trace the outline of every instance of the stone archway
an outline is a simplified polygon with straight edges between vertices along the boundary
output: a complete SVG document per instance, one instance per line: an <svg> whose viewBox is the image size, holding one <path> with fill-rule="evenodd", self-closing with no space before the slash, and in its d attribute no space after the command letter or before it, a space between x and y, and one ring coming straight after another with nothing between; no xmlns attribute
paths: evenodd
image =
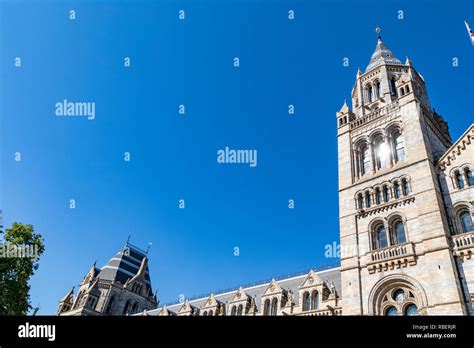
<svg viewBox="0 0 474 348"><path fill-rule="evenodd" d="M401 274L393 274L385 277L379 280L374 286L369 294L368 307L368 315L385 315L389 310L395 315L405 315L406 311L413 308L414 304L419 315L425 315L428 302L426 294L420 283L416 280L408 276Z"/></svg>

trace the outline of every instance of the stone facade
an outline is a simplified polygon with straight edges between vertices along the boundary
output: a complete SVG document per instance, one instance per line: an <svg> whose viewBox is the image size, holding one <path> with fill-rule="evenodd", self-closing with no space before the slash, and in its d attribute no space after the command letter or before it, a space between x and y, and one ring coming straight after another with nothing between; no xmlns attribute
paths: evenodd
<svg viewBox="0 0 474 348"><path fill-rule="evenodd" d="M460 315L471 314L474 276L471 255L474 240L471 231L466 234L459 228L455 230L449 227L457 220L456 207L468 212L472 222L474 187L467 182L474 158L471 142L472 125L456 144L452 145L446 121L431 108L423 77L416 71L409 59L403 64L384 46L380 36L375 51L365 72L358 71L352 93L352 111L346 102L337 114L338 128L340 231L341 245L341 279L343 315L393 315L416 314L440 315L447 314ZM453 186L453 172L452 168L459 168L466 183L461 191ZM448 166L444 164L449 153L456 153ZM459 257L455 251L456 240L460 241L459 252Z"/></svg>
<svg viewBox="0 0 474 348"><path fill-rule="evenodd" d="M474 124L453 145L446 121L431 108L424 79L407 57L404 64L385 47L380 36L366 71L358 70L352 93L352 110L346 102L337 114L340 233L341 258L340 266L262 283L157 307L156 297L152 295L145 254L128 245L100 270L93 266L82 282L76 299L72 289L61 302L58 311L58 315L122 315L126 314L168 316L279 315L472 315L474 295L474 226L472 222L474 210L474 164Z"/></svg>

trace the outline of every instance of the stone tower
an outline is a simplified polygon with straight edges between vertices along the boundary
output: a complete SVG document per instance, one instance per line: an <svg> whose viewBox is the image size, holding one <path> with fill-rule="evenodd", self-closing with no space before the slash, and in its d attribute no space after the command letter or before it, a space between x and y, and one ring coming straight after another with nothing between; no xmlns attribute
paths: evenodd
<svg viewBox="0 0 474 348"><path fill-rule="evenodd" d="M74 286L60 302L56 315L128 315L155 309L157 305L156 297L152 292L148 266L147 253L127 242L123 248L100 269L93 265L80 284L78 294L74 297Z"/></svg>
<svg viewBox="0 0 474 348"><path fill-rule="evenodd" d="M351 93L352 109L345 103L337 114L338 140L339 194L342 307L345 315L369 315L466 314L456 263L452 251L448 220L437 176L437 162L452 145L447 123L431 108L423 76L415 69L409 58L403 64L383 43L377 27L378 39L375 50L365 71L358 70L355 83Z"/></svg>

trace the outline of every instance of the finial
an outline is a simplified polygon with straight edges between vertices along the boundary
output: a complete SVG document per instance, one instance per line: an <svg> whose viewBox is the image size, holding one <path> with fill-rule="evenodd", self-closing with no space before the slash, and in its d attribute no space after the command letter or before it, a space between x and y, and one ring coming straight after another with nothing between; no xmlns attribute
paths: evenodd
<svg viewBox="0 0 474 348"><path fill-rule="evenodd" d="M150 248L150 247L152 244L153 243L149 242L147 247L146 254L147 256Z"/></svg>
<svg viewBox="0 0 474 348"><path fill-rule="evenodd" d="M381 40L381 36L380 34L381 30L379 26L377 25L375 30L378 36L378 39Z"/></svg>
<svg viewBox="0 0 474 348"><path fill-rule="evenodd" d="M130 233L127 239L126 245L127 243L128 245L131 237L131 233Z"/></svg>

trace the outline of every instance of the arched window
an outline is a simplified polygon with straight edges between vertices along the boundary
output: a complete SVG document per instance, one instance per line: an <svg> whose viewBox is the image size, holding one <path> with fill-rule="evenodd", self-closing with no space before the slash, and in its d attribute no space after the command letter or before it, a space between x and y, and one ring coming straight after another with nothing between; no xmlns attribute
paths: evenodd
<svg viewBox="0 0 474 348"><path fill-rule="evenodd" d="M375 190L376 204L381 204L383 199L382 193L380 189L378 188Z"/></svg>
<svg viewBox="0 0 474 348"><path fill-rule="evenodd" d="M458 189L463 189L464 187L464 181L463 177L459 171L458 170L455 174L457 186L458 186Z"/></svg>
<svg viewBox="0 0 474 348"><path fill-rule="evenodd" d="M380 169L384 167L388 164L389 154L390 156L390 150L387 145L384 141L382 137L378 137L375 142L376 156L376 165L377 169Z"/></svg>
<svg viewBox="0 0 474 348"><path fill-rule="evenodd" d="M402 182L402 187L403 195L405 195L405 196L409 194L410 193L409 188L409 187L408 183L406 179L403 179Z"/></svg>
<svg viewBox="0 0 474 348"><path fill-rule="evenodd" d="M135 302L132 308L131 313L133 314L138 312L138 302Z"/></svg>
<svg viewBox="0 0 474 348"><path fill-rule="evenodd" d="M461 221L462 233L464 233L474 231L474 226L472 220L471 215L469 211L463 210L459 215L460 223Z"/></svg>
<svg viewBox="0 0 474 348"><path fill-rule="evenodd" d="M277 314L277 308L278 302L277 298L273 298L271 308L271 314L272 316L276 316Z"/></svg>
<svg viewBox="0 0 474 348"><path fill-rule="evenodd" d="M232 306L231 311L231 315L234 316L236 315L236 306Z"/></svg>
<svg viewBox="0 0 474 348"><path fill-rule="evenodd" d="M107 305L106 312L106 314L110 314L112 310L115 300L115 296L111 296L111 297Z"/></svg>
<svg viewBox="0 0 474 348"><path fill-rule="evenodd" d="M400 198L401 196L400 185L397 183L399 182L395 182L393 187L394 189L394 195L396 199Z"/></svg>
<svg viewBox="0 0 474 348"><path fill-rule="evenodd" d="M359 194L358 197L358 205L359 209L363 209L365 205L364 204L364 199L362 194Z"/></svg>
<svg viewBox="0 0 474 348"><path fill-rule="evenodd" d="M361 162L362 164L361 169L362 175L363 175L370 172L369 171L372 169L371 162L371 158L369 149L367 145L363 145L361 149Z"/></svg>
<svg viewBox="0 0 474 348"><path fill-rule="evenodd" d="M396 220L392 225L391 232L392 236L391 240L394 245L398 244L402 244L406 242L406 237L404 225L402 221L398 220Z"/></svg>
<svg viewBox="0 0 474 348"><path fill-rule="evenodd" d="M270 314L270 300L268 299L266 299L264 303L264 315L269 316Z"/></svg>
<svg viewBox="0 0 474 348"><path fill-rule="evenodd" d="M381 85L380 81L377 81L375 85L376 87L376 97L379 98L380 98L382 94L381 89Z"/></svg>
<svg viewBox="0 0 474 348"><path fill-rule="evenodd" d="M306 311L310 310L310 297L308 292L305 292L303 295L303 311Z"/></svg>
<svg viewBox="0 0 474 348"><path fill-rule="evenodd" d="M317 291L314 291L312 295L312 309L314 310L318 310L319 302L319 295Z"/></svg>
<svg viewBox="0 0 474 348"><path fill-rule="evenodd" d="M367 85L366 89L367 99L368 103L372 102L373 98L372 99L373 95L373 89L371 85L369 85L371 84Z"/></svg>
<svg viewBox="0 0 474 348"><path fill-rule="evenodd" d="M406 316L418 316L419 314L417 306L414 304L409 304L405 309L404 313L405 313Z"/></svg>
<svg viewBox="0 0 474 348"><path fill-rule="evenodd" d="M131 301L129 300L128 299L125 305L123 310L122 315L124 315L128 314L131 304Z"/></svg>
<svg viewBox="0 0 474 348"><path fill-rule="evenodd" d="M466 168L465 171L465 173L467 181L468 186L474 186L474 177L472 171L470 169Z"/></svg>
<svg viewBox="0 0 474 348"><path fill-rule="evenodd" d="M214 314L213 310L210 310L209 312L209 316L213 316Z"/></svg>
<svg viewBox="0 0 474 348"><path fill-rule="evenodd" d="M401 89L400 87L400 95L403 96L405 94L403 86Z"/></svg>
<svg viewBox="0 0 474 348"><path fill-rule="evenodd" d="M242 316L243 312L243 306L241 303L238 307L237 314L238 316Z"/></svg>
<svg viewBox="0 0 474 348"><path fill-rule="evenodd" d="M207 316L208 312L207 314L207 311L204 311L203 314L203 316Z"/></svg>
<svg viewBox="0 0 474 348"><path fill-rule="evenodd" d="M391 91L392 95L397 96L397 90L395 82L395 78L392 77L390 81L390 83Z"/></svg>
<svg viewBox="0 0 474 348"><path fill-rule="evenodd" d="M407 95L410 91L409 85L406 85L405 88L405 92Z"/></svg>
<svg viewBox="0 0 474 348"><path fill-rule="evenodd" d="M370 208L371 204L371 196L369 192L365 192L367 193L365 195L367 208Z"/></svg>
<svg viewBox="0 0 474 348"><path fill-rule="evenodd" d="M387 241L386 230L383 224L379 225L375 228L374 243L374 249L378 249L387 247L388 246Z"/></svg>
<svg viewBox="0 0 474 348"><path fill-rule="evenodd" d="M397 316L398 314L397 309L393 306L389 307L385 312L385 315L388 316Z"/></svg>
<svg viewBox="0 0 474 348"><path fill-rule="evenodd" d="M404 142L400 132L396 131L393 135L393 140L395 151L394 155L395 161L399 161L404 159L405 157L405 151Z"/></svg>
<svg viewBox="0 0 474 348"><path fill-rule="evenodd" d="M383 191L384 201L387 202L391 199L390 191L387 186L383 186Z"/></svg>

